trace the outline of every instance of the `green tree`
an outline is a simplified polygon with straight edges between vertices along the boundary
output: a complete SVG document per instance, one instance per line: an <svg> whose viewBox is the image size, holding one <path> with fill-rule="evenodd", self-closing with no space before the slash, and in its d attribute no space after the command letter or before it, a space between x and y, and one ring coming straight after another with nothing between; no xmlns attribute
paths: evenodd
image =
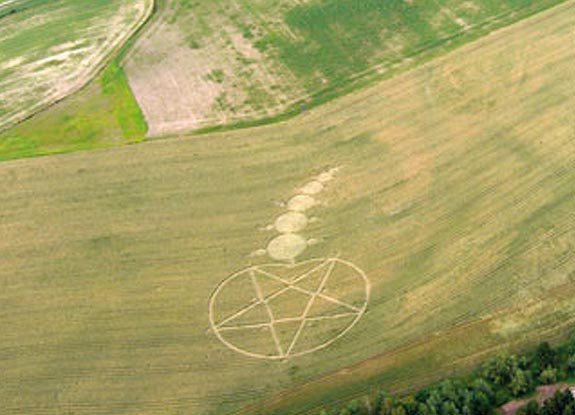
<svg viewBox="0 0 575 415"><path fill-rule="evenodd" d="M575 415L575 402L571 402L573 403L568 404L563 411L562 415Z"/></svg>
<svg viewBox="0 0 575 415"><path fill-rule="evenodd" d="M506 387L510 382L514 373L518 368L518 362L516 356L503 353L487 362L483 367L481 373L483 378L495 385L502 387Z"/></svg>
<svg viewBox="0 0 575 415"><path fill-rule="evenodd" d="M568 371L569 374L571 375L575 374L575 352L568 357L566 364L566 367Z"/></svg>
<svg viewBox="0 0 575 415"><path fill-rule="evenodd" d="M386 396L385 392L381 391L378 391L373 400L373 402L371 408L371 415L379 415L383 406Z"/></svg>
<svg viewBox="0 0 575 415"><path fill-rule="evenodd" d="M349 415L368 415L368 411L365 405L359 401L357 400L352 400L352 401L348 403L347 408L346 408Z"/></svg>
<svg viewBox="0 0 575 415"><path fill-rule="evenodd" d="M556 367L556 359L557 355L555 351L551 347L547 341L540 343L535 352L535 363L538 374L550 367Z"/></svg>
<svg viewBox="0 0 575 415"><path fill-rule="evenodd" d="M490 403L492 403L494 398L494 393L493 389L489 383L484 379L483 378L479 378L472 382L472 387L475 392L481 392L484 396L484 397L488 399Z"/></svg>
<svg viewBox="0 0 575 415"><path fill-rule="evenodd" d="M492 406L492 402L487 395L483 392L478 390L474 390L472 394L471 406L470 407L473 415L486 415L491 413Z"/></svg>
<svg viewBox="0 0 575 415"><path fill-rule="evenodd" d="M383 402L382 405L379 415L392 415L394 407L394 399L391 397L386 397Z"/></svg>
<svg viewBox="0 0 575 415"><path fill-rule="evenodd" d="M517 369L514 373L511 380L509 384L509 388L512 394L516 397L527 393L531 390L533 382L532 378L530 373L520 369Z"/></svg>
<svg viewBox="0 0 575 415"><path fill-rule="evenodd" d="M405 409L407 415L419 415L419 408L420 404L412 397L409 397L405 398L400 401L400 405Z"/></svg>
<svg viewBox="0 0 575 415"><path fill-rule="evenodd" d="M545 401L541 410L541 415L563 415L563 413L568 406L573 404L575 401L570 391L568 389L563 391L558 391L550 398Z"/></svg>
<svg viewBox="0 0 575 415"><path fill-rule="evenodd" d="M419 415L435 415L425 404L421 403L420 402L418 406L417 413Z"/></svg>
<svg viewBox="0 0 575 415"><path fill-rule="evenodd" d="M516 413L518 415L540 415L541 410L537 402L533 400L530 400L527 404L519 408Z"/></svg>
<svg viewBox="0 0 575 415"><path fill-rule="evenodd" d="M498 388L495 393L494 402L495 406L500 406L511 400L512 397L506 388Z"/></svg>
<svg viewBox="0 0 575 415"><path fill-rule="evenodd" d="M556 382L557 380L557 369L553 367L549 366L548 367L544 369L541 373L539 377L540 381L544 384L551 384Z"/></svg>
<svg viewBox="0 0 575 415"><path fill-rule="evenodd" d="M453 402L449 401L448 402L444 402L441 409L441 414L444 415L460 415L460 413L457 407Z"/></svg>
<svg viewBox="0 0 575 415"><path fill-rule="evenodd" d="M575 333L573 333L565 343L564 346L564 350L570 355L575 354Z"/></svg>

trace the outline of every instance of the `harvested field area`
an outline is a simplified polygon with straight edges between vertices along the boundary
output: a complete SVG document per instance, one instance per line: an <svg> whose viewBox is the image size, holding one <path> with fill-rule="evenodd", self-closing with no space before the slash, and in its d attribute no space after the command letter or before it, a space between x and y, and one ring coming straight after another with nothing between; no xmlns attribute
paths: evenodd
<svg viewBox="0 0 575 415"><path fill-rule="evenodd" d="M0 130L21 120L76 91L94 77L110 57L136 30L152 12L153 0L92 0L87 2L69 1L13 0L0 2Z"/></svg>
<svg viewBox="0 0 575 415"><path fill-rule="evenodd" d="M151 136L274 116L285 112L294 113L353 89L371 80L389 76L502 26L559 3L564 0L503 0L495 2L486 0L426 0L417 2L401 0L277 0L213 0L209 1L165 0L153 24L144 36L140 38L126 63L128 78L149 125Z"/></svg>
<svg viewBox="0 0 575 415"><path fill-rule="evenodd" d="M312 110L287 122L254 129L147 142L130 146L0 163L0 400L5 415L188 414L208 415L237 414L316 415L325 403L367 393L374 384L397 393L466 368L503 348L513 349L564 335L575 323L575 123L575 51L572 46L575 1L569 1L400 76ZM277 328L278 344L294 344L292 359L258 359L239 353L220 341L209 320L210 299L225 280L250 266L269 272L268 257L249 256L278 235L273 225L295 195L315 189L301 186L337 166L340 170L312 197L319 202L304 211L310 220L297 234L318 242L309 245L296 261L338 257L360 268L372 284L366 311L345 335L321 350L295 356L333 339L346 326L332 322L301 329L302 343L293 343L293 325ZM261 356L274 352L269 327L247 335L226 332L226 342ZM327 296L355 306L362 289L343 283L327 287ZM268 304L279 320L302 317L299 295L292 300ZM221 298L222 317L214 321L222 330L221 318L248 304L233 295ZM265 309L244 324L260 324L269 311ZM284 267L280 278L293 282L293 268ZM239 283L238 295L254 296ZM317 313L335 312L326 306Z"/></svg>

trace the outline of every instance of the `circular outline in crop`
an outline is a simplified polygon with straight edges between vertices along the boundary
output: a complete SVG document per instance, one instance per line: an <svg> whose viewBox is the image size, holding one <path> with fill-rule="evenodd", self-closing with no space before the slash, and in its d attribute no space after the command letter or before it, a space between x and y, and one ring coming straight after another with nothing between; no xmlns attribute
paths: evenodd
<svg viewBox="0 0 575 415"><path fill-rule="evenodd" d="M365 272L351 262L337 258L317 258L294 264L279 264L275 263L256 266L251 266L234 273L219 283L210 297L209 304L209 320L212 331L222 343L232 350L249 357L271 360L282 360L311 353L327 347L342 337L355 326L367 309L370 295L371 284ZM296 333L288 350L283 351L274 330L273 324L284 320L274 320L270 313L270 322L246 326L237 326L236 329L262 327L269 327L273 339L279 352L273 355L267 355L248 351L241 348L226 339L220 332L223 325L240 316L245 312L258 305L263 304L269 310L266 302L291 289L304 291L311 297L305 309L309 308L317 296L355 310L345 315L357 315L345 328L332 338L310 349L294 353L290 351L297 342L299 335L304 328L306 322L312 320L314 321L327 318L335 318L326 316L314 318L306 317L305 312L300 317L287 319L291 321L301 321L301 325ZM215 303L219 293L228 283L245 274L250 274L259 301L253 302L232 315L225 318L217 324L214 320L214 314ZM360 308L326 295L322 293L323 287L331 275L336 263L342 264L354 270L356 274L362 278L365 286L365 300ZM254 275L254 271L258 271L281 280L286 287L264 298L259 290ZM263 271L259 268L292 268L317 261L318 265L308 270L291 282L276 276L267 271ZM297 282L326 264L330 268L325 274L317 291L311 292L297 286ZM225 326L225 330L234 329L234 326Z"/></svg>

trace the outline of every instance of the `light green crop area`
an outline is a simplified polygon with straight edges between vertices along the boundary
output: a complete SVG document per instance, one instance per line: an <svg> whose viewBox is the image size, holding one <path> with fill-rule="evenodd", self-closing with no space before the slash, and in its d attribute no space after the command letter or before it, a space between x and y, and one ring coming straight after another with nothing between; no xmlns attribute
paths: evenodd
<svg viewBox="0 0 575 415"><path fill-rule="evenodd" d="M317 93L323 79L324 89L334 89L326 86L333 83L339 85L377 66L389 69L392 64L455 39L474 29L508 18L514 12L524 13L558 3L554 1L533 2L529 0L475 1L464 2L451 0L428 1L380 0L323 0L302 3L288 10L285 15L285 24L295 37L276 31L258 40L257 44L261 49L270 46L277 48L279 57L305 84L311 94Z"/></svg>
<svg viewBox="0 0 575 415"><path fill-rule="evenodd" d="M130 146L0 163L0 374L0 400L4 413L35 415L129 415L316 414L329 400L367 393L373 385L398 392L467 367L502 348L519 347L565 334L575 320L575 127L573 123L575 58L572 46L575 3L570 1L398 77L312 110L285 123L252 129L137 144ZM323 350L283 362L251 358L227 348L210 329L208 299L222 281L251 264L260 265L271 260L249 254L265 247L275 234L264 229L286 209L282 204L316 174L339 165L340 170L317 198L321 204L306 212L312 220L301 236L316 240L297 261L336 255L362 269L372 283L367 312L346 335ZM245 337L243 344L256 347L257 337ZM291 302L280 306L288 316Z"/></svg>
<svg viewBox="0 0 575 415"><path fill-rule="evenodd" d="M113 61L96 80L79 93L11 129L0 133L0 160L19 158L126 144L143 140L146 132L145 121L127 83L123 70Z"/></svg>
<svg viewBox="0 0 575 415"><path fill-rule="evenodd" d="M100 0L78 1L16 0L5 0L0 3L0 130L16 123L76 91L94 78L106 63L144 22L151 12L152 0Z"/></svg>

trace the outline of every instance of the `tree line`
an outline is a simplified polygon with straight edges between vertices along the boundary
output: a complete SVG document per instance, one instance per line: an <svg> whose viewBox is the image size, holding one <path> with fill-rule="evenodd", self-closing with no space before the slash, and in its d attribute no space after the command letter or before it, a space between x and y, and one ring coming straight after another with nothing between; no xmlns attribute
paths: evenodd
<svg viewBox="0 0 575 415"><path fill-rule="evenodd" d="M552 397L544 401L542 405L540 405L534 400L529 401L527 404L517 410L516 415L575 415L575 399L572 392L568 389L562 391L558 390Z"/></svg>
<svg viewBox="0 0 575 415"><path fill-rule="evenodd" d="M356 399L341 408L323 409L319 415L492 415L497 413L497 408L510 401L533 393L537 385L547 385L575 377L575 335L554 349L548 342L541 343L535 348L521 354L502 353L477 367L469 376L442 380L422 389L411 395L399 397L380 391L369 399ZM558 392L541 406L534 401L519 409L518 415L575 415L575 402L569 390Z"/></svg>

